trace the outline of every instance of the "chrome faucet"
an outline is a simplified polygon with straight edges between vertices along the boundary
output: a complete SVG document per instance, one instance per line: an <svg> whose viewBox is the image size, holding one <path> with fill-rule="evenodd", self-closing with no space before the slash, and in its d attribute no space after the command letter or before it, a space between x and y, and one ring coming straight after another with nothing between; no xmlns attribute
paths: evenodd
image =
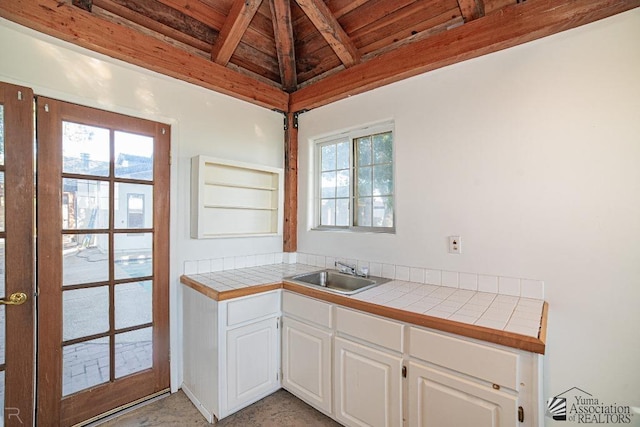
<svg viewBox="0 0 640 427"><path fill-rule="evenodd" d="M335 266L340 272L348 274L355 276L357 275L357 267L354 265L347 264L339 261L335 261Z"/></svg>

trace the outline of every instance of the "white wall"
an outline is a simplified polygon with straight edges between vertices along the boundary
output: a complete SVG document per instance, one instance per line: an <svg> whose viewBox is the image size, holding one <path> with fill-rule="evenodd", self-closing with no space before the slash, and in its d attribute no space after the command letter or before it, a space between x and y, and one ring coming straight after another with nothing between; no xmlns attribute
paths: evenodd
<svg viewBox="0 0 640 427"><path fill-rule="evenodd" d="M209 259L224 256L246 255L278 252L282 250L282 237L272 237L247 239L199 240L190 239L189 209L190 195L190 157L201 154L277 167L283 167L283 119L280 114L192 85L108 58L32 31L0 18L0 81L32 87L37 94L80 104L171 124L173 163L171 170L171 306L172 386L174 390L181 384L181 287L178 280L185 260Z"/></svg>
<svg viewBox="0 0 640 427"><path fill-rule="evenodd" d="M300 118L300 172L310 169L310 140L328 133L391 118L395 120L396 146L397 235L388 235L309 231L309 201L313 194L308 174L300 173L299 252L446 270L544 280L550 311L544 377L545 399L577 385L604 402L640 405L640 113L640 10L635 10L577 29L432 72L302 114ZM463 255L447 254L447 235L462 236Z"/></svg>

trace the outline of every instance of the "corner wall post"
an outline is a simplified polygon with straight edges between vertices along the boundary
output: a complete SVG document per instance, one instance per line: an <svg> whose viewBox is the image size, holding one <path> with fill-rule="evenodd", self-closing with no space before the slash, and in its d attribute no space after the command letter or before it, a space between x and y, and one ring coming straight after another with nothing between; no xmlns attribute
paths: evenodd
<svg viewBox="0 0 640 427"><path fill-rule="evenodd" d="M285 118L284 162L285 166L284 188L284 214L283 237L283 252L297 252L297 222L298 176L298 138L297 113L287 112Z"/></svg>

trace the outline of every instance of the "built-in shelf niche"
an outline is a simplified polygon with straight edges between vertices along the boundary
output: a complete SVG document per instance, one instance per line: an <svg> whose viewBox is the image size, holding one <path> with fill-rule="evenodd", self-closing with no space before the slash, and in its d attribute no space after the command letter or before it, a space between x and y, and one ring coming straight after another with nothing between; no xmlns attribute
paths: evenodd
<svg viewBox="0 0 640 427"><path fill-rule="evenodd" d="M192 183L191 236L198 239L213 238L282 235L283 185L283 169L221 159L199 155L192 158Z"/></svg>

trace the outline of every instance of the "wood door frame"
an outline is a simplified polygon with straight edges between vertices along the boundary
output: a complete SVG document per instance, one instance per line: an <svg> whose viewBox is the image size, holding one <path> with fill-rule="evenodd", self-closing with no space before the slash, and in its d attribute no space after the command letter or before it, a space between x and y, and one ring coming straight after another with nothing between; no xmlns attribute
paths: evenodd
<svg viewBox="0 0 640 427"><path fill-rule="evenodd" d="M34 203L35 190L34 183L34 126L33 93L31 89L0 82L0 103L5 106L5 200L9 202L5 204L5 256L10 255L5 260L5 269L6 297L14 292L25 292L28 296L27 302L19 306L6 306L6 323L5 386L5 414L5 425L33 425L34 403L35 311L35 287L34 234L35 226Z"/></svg>
<svg viewBox="0 0 640 427"><path fill-rule="evenodd" d="M38 210L38 268L40 296L38 311L39 330L38 335L37 413L39 425L46 426L70 425L82 422L140 399L140 390L146 397L168 389L170 384L169 349L169 252L170 126L168 125L42 97L38 97L36 103L38 134L38 177L37 194L39 206L56 207L47 211ZM67 120L129 131L134 129L139 133L154 137L154 166L153 263L154 288L153 297L153 338L154 342L153 361L154 370L143 371L118 382L108 382L90 388L91 392L75 394L62 398L62 269L61 226L62 222L60 182L62 169L62 157L61 142L63 120ZM45 277L56 283L45 283Z"/></svg>

